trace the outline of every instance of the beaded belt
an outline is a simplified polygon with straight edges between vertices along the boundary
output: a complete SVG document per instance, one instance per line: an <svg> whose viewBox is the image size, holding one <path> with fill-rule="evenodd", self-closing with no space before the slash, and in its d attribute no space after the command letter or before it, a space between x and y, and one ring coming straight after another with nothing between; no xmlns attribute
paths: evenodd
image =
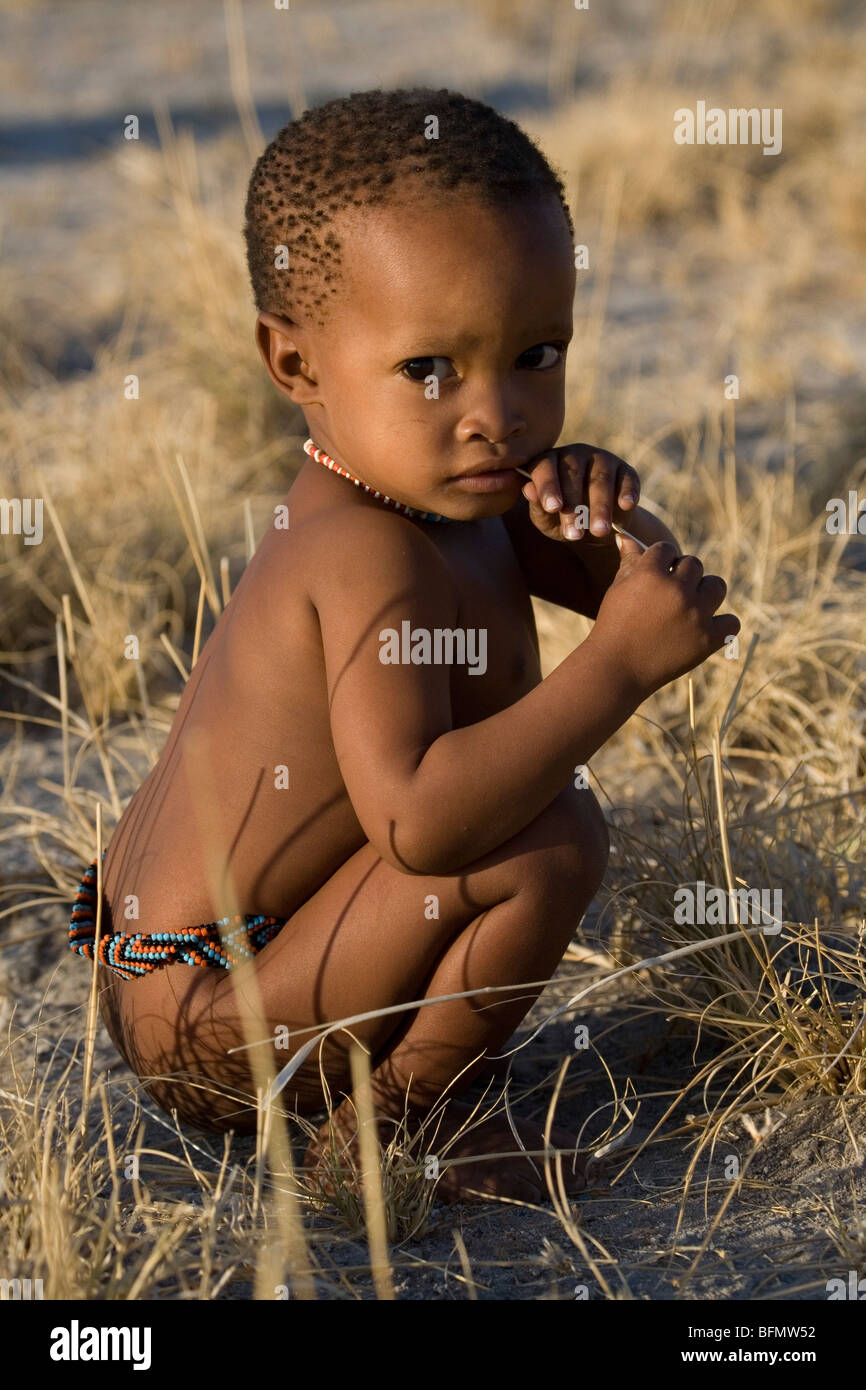
<svg viewBox="0 0 866 1390"><path fill-rule="evenodd" d="M285 923L285 919L259 915L223 917L215 922L177 931L146 934L105 933L100 936L98 954L100 962L125 979L131 979L176 962L198 966L231 969L255 956L274 938ZM97 864L95 859L82 877L69 922L69 947L90 961L94 958Z"/></svg>

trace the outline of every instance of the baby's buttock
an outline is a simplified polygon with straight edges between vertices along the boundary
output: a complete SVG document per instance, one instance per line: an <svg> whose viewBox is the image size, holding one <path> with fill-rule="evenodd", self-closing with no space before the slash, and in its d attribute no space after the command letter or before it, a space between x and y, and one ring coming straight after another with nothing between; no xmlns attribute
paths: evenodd
<svg viewBox="0 0 866 1390"><path fill-rule="evenodd" d="M342 783L318 776L316 793L293 791L292 770L299 778L299 763L282 753L227 777L216 776L197 808L177 768L165 770L160 783L158 766L136 794L110 842L104 864L104 887L115 931L166 931L205 924L234 913L289 917L365 840Z"/></svg>

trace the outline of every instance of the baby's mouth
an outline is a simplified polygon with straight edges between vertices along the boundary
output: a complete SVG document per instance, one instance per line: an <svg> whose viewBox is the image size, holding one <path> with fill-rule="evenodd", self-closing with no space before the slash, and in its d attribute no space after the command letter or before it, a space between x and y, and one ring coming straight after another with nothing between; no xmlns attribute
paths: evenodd
<svg viewBox="0 0 866 1390"><path fill-rule="evenodd" d="M490 476L496 474L514 472L524 465L524 460L520 458L500 457L502 458L491 457L455 476L454 481L461 481L471 477Z"/></svg>
<svg viewBox="0 0 866 1390"><path fill-rule="evenodd" d="M455 476L449 481L464 490L479 492L502 490L520 483L520 475L517 471L523 460L489 459L480 463L463 473Z"/></svg>

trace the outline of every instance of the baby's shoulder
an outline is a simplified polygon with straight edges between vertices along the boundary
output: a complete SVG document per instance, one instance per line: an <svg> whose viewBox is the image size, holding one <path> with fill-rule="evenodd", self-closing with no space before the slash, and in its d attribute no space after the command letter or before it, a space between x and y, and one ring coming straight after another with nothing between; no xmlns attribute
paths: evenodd
<svg viewBox="0 0 866 1390"><path fill-rule="evenodd" d="M460 607L460 589L453 569L424 529L401 515L375 514L351 519L333 538L311 570L309 593L319 621L319 627L326 651L345 660L367 633L411 619L423 627L454 626Z"/></svg>
<svg viewBox="0 0 866 1390"><path fill-rule="evenodd" d="M447 574L448 568L440 551L424 527L401 515L378 507L346 506L328 514L312 518L297 537L304 550L305 569L312 579L356 587L370 581L377 586L417 579L435 580L436 576Z"/></svg>

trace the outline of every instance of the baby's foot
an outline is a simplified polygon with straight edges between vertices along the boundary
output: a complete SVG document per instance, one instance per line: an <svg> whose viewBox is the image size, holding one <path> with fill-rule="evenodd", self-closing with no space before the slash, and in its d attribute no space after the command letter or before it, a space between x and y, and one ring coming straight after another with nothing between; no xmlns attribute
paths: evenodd
<svg viewBox="0 0 866 1390"><path fill-rule="evenodd" d="M505 1115L500 1113L465 1130L474 1107L463 1102L451 1101L446 1108L434 1137L431 1129L431 1149L445 1150L441 1157L441 1174L437 1187L437 1199L446 1202L482 1201L491 1196L533 1202L549 1200L549 1192L545 1178L544 1127L532 1121L513 1118L522 1145L533 1157L524 1157ZM587 1157L582 1155L575 1157L576 1135L555 1125L550 1132L549 1143L553 1149L564 1150L561 1161L564 1186L567 1194L575 1195L587 1187ZM556 1162L554 1153L549 1153L551 1175L556 1186Z"/></svg>
<svg viewBox="0 0 866 1390"><path fill-rule="evenodd" d="M505 1116L501 1113L467 1129L474 1107L452 1099L434 1121L426 1121L427 1136L419 1136L413 1145L414 1162L428 1170L436 1185L436 1198L447 1203L481 1201L494 1197L533 1203L550 1199L544 1172L544 1127L531 1121L515 1119L515 1127L525 1148L535 1157L524 1157ZM304 1168L322 1190L332 1193L335 1177L330 1154L336 1149L341 1167L347 1170L347 1178L359 1165L356 1114L345 1100L322 1126L306 1151ZM595 1179L595 1166L586 1155L575 1155L576 1136L560 1127L552 1128L549 1143L561 1152L561 1172L566 1193L572 1196L584 1190ZM384 1148L393 1139L401 1122L385 1116L378 1116L379 1139ZM556 1158L552 1152L549 1157L553 1187L558 1190ZM425 1114L409 1110L408 1124L417 1119L419 1129Z"/></svg>

